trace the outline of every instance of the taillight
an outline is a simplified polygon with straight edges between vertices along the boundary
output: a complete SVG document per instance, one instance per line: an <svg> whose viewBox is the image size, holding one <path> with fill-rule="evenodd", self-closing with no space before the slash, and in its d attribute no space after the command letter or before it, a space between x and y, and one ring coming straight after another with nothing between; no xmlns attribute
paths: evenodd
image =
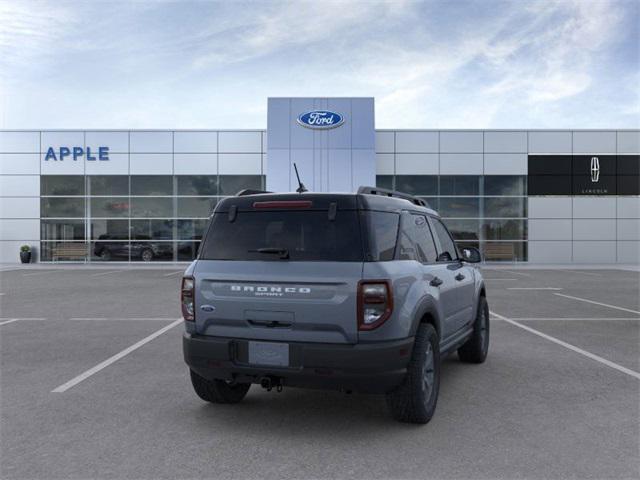
<svg viewBox="0 0 640 480"><path fill-rule="evenodd" d="M182 314L185 321L195 321L194 291L195 280L191 277L183 277L182 281L181 290L181 304Z"/></svg>
<svg viewBox="0 0 640 480"><path fill-rule="evenodd" d="M358 330L371 330L377 328L390 317L393 309L393 305L392 290L389 281L383 280L374 280L370 281L360 281L358 287Z"/></svg>

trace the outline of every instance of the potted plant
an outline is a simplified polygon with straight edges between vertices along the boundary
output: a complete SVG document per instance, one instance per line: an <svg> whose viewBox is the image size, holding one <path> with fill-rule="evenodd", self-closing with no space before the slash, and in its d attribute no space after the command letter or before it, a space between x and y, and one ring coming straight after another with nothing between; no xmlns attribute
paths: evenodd
<svg viewBox="0 0 640 480"><path fill-rule="evenodd" d="M30 263L32 255L31 248L29 245L22 245L20 248L20 255L21 263Z"/></svg>

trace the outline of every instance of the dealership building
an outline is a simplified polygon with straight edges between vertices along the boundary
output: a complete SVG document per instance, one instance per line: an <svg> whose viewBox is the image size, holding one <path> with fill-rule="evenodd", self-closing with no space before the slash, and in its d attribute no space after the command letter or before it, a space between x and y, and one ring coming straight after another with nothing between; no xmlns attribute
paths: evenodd
<svg viewBox="0 0 640 480"><path fill-rule="evenodd" d="M212 210L220 199L247 188L283 192L298 188L292 164L296 163L303 181L310 191L356 191L361 184L406 192L423 198L441 214L459 244L477 246L488 262L573 263L640 263L640 130L375 130L374 98L269 98L265 130L0 130L0 262L19 262L20 245L30 244L37 262L181 262L193 259Z"/></svg>

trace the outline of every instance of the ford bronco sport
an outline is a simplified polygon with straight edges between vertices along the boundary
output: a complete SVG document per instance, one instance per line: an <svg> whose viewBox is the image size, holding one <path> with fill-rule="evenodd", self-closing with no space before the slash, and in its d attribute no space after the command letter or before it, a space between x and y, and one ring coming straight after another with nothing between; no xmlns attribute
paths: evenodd
<svg viewBox="0 0 640 480"><path fill-rule="evenodd" d="M423 200L400 193L371 187L361 187L356 194L241 192L220 202L214 211L198 257L186 270L181 289L181 304L186 327L182 345L196 394L209 403L235 403L242 400L253 383L279 390L284 386L339 389L344 392L385 393L392 416L403 422L428 423L435 410L439 387L441 358L455 350L463 362L483 363L487 355L489 340L489 314L482 274L471 263L480 262L480 253L475 248L458 249L441 219Z"/></svg>

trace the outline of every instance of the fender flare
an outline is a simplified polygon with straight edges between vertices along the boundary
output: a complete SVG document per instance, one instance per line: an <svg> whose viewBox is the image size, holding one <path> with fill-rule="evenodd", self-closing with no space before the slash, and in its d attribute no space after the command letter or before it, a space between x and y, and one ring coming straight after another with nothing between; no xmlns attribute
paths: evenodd
<svg viewBox="0 0 640 480"><path fill-rule="evenodd" d="M430 296L424 296L421 300L416 310L411 328L410 336L415 336L419 325L426 314L432 317L433 321L433 325L437 332L439 337L442 338L441 320L436 305L436 301Z"/></svg>
<svg viewBox="0 0 640 480"><path fill-rule="evenodd" d="M482 297L483 295L486 299L486 288L484 282L485 281L480 281L476 289L475 302L475 310L473 311L477 312L478 307L481 295Z"/></svg>

